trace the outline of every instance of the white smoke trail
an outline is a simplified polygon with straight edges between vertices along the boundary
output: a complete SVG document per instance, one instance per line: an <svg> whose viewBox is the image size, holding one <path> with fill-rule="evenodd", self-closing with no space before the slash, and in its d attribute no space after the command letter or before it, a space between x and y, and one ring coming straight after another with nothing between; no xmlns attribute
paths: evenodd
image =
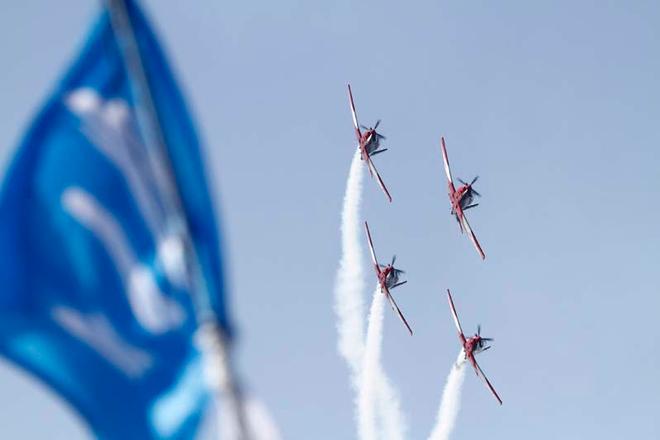
<svg viewBox="0 0 660 440"><path fill-rule="evenodd" d="M361 243L363 239L362 223L359 214L361 199L363 170L360 153L357 149L352 161L346 186L341 219L341 232L342 254L338 271L335 290L335 311L337 315L338 343L339 352L349 367L351 378L351 384L357 393L360 383L360 376L365 346L365 309L363 296L364 288L364 270ZM380 367L377 374L378 410L383 420L383 438L387 440L404 440L405 423L400 407L398 394Z"/></svg>
<svg viewBox="0 0 660 440"><path fill-rule="evenodd" d="M381 418L383 433L382 439L387 440L404 440L407 425L401 409L400 398L396 390L384 372L381 367L378 373L378 408Z"/></svg>
<svg viewBox="0 0 660 440"><path fill-rule="evenodd" d="M380 287L376 287L369 315L366 344L362 365L360 385L358 393L358 431L360 440L378 440L376 424L376 407L378 387L378 380L381 373L380 356L381 352L384 300L384 296L380 291Z"/></svg>
<svg viewBox="0 0 660 440"><path fill-rule="evenodd" d="M461 390L465 375L465 363L463 350L461 350L456 361L452 366L444 388L437 418L436 425L431 434L428 440L448 440L453 430L460 407Z"/></svg>
<svg viewBox="0 0 660 440"><path fill-rule="evenodd" d="M338 349L340 354L346 361L351 371L352 386L357 387L357 377L364 349L364 308L363 297L364 283L363 279L364 275L361 246L361 233L359 211L361 200L363 173L360 153L357 149L351 163L344 199L341 222L341 232L342 254L338 271L335 292L336 300L335 307L338 323Z"/></svg>

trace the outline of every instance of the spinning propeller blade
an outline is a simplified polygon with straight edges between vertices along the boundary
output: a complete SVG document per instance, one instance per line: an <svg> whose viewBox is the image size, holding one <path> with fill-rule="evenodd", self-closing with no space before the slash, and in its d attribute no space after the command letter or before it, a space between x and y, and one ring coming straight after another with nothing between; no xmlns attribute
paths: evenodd
<svg viewBox="0 0 660 440"><path fill-rule="evenodd" d="M374 130L375 130L379 125L381 121L380 119L378 120L377 121L374 127L373 126Z"/></svg>
<svg viewBox="0 0 660 440"><path fill-rule="evenodd" d="M468 187L468 193L475 195L478 197L481 197L480 193L475 190L472 186L479 178L479 176L475 176L471 182L469 184L462 179L460 178L456 179L462 184Z"/></svg>

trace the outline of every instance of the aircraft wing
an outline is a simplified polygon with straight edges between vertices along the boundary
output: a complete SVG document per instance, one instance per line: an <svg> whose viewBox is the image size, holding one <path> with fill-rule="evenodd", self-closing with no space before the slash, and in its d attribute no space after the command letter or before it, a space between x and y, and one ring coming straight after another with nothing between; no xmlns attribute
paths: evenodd
<svg viewBox="0 0 660 440"><path fill-rule="evenodd" d="M501 406L503 402L488 379L483 372L483 371L478 364L474 358L474 356L472 356L472 363L478 376L480 376L484 381L487 386L498 401Z"/></svg>
<svg viewBox="0 0 660 440"><path fill-rule="evenodd" d="M462 211L461 222L463 228L472 242L482 259L485 259L485 254L482 249L476 237L469 224L466 216L464 211Z"/></svg>
<svg viewBox="0 0 660 440"><path fill-rule="evenodd" d="M453 301L450 291L447 288L447 295L451 313L458 332L459 338L461 341L463 346L466 342L466 340L460 324L459 320Z"/></svg>
<svg viewBox="0 0 660 440"><path fill-rule="evenodd" d="M368 162L369 161L369 157L366 150L361 142L361 130L360 130L353 98L352 91L350 84L348 84L349 102L353 122L359 149L361 153L362 159ZM367 165L371 176L373 176L374 172L371 166Z"/></svg>
<svg viewBox="0 0 660 440"><path fill-rule="evenodd" d="M368 225L368 224L365 220L365 227L368 240L368 243L372 260L373 263L378 273L379 271L380 273L380 268L374 249L373 244Z"/></svg>
<svg viewBox="0 0 660 440"><path fill-rule="evenodd" d="M392 202L392 198L390 194L378 172L371 158L367 156L367 164L372 175L375 175L377 181L380 187L390 202Z"/></svg>
<svg viewBox="0 0 660 440"><path fill-rule="evenodd" d="M384 292L389 301L392 308L398 315L400 319L406 327L412 337L413 333L413 332L410 326L399 308L393 297L389 291L389 289L385 288L385 292Z"/></svg>
<svg viewBox="0 0 660 440"><path fill-rule="evenodd" d="M453 186L453 179L451 173L448 157L446 149L444 137L441 137L441 146L444 166L445 172L449 183Z"/></svg>
<svg viewBox="0 0 660 440"><path fill-rule="evenodd" d="M352 92L350 84L348 84L349 102L352 115L352 118L357 137L358 142L360 141L361 135L361 134L358 121L354 103Z"/></svg>

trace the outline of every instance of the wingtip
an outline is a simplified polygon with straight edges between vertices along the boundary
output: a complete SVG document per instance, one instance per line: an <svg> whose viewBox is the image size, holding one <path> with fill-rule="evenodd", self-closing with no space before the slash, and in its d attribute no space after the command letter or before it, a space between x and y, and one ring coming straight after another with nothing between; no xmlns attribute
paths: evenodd
<svg viewBox="0 0 660 440"><path fill-rule="evenodd" d="M384 187L384 184L381 184L382 189L383 187L383 192L386 197L387 198L389 203L392 203L392 197L388 190ZM379 177L378 177L379 179L381 178Z"/></svg>

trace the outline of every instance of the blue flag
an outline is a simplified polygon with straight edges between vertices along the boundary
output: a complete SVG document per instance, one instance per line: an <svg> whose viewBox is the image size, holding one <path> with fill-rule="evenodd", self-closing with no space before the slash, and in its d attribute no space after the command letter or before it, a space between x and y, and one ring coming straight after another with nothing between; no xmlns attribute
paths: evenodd
<svg viewBox="0 0 660 440"><path fill-rule="evenodd" d="M31 126L6 173L0 194L0 353L27 370L58 392L79 412L99 439L192 439L210 394L202 373L200 350L194 341L201 317L210 318L228 335L229 323L225 307L219 236L195 130L169 67L150 27L133 0L109 2L122 7L119 16L104 9L83 50ZM159 138L150 138L143 118L151 113ZM131 32L118 33L119 27Z"/></svg>

